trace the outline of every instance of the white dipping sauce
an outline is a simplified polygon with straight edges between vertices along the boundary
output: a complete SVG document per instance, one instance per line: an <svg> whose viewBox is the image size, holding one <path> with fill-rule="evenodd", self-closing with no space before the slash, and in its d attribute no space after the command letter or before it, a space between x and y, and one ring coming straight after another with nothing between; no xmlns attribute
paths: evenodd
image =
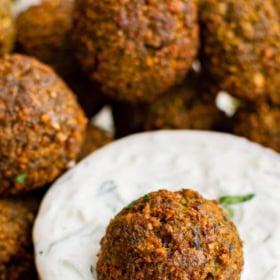
<svg viewBox="0 0 280 280"><path fill-rule="evenodd" d="M37 267L42 280L61 280L96 279L95 268L100 239L104 234L106 226L114 215L133 200L149 192L161 189L176 190L190 188L199 191L204 197L213 199L223 195L238 195L256 193L255 199L234 207L235 214L234 221L244 242L245 265L241 280L280 280L280 155L237 136L211 132L189 131L161 131L134 135L115 142L92 154L56 181L43 200L34 228L34 238Z"/></svg>

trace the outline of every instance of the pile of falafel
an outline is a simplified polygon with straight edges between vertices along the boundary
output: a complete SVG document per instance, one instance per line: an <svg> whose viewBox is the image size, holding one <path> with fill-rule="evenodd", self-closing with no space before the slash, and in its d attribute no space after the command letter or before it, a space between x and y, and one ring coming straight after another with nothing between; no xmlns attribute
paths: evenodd
<svg viewBox="0 0 280 280"><path fill-rule="evenodd" d="M36 279L32 252L31 229L39 203L47 187L68 168L91 152L117 138L136 132L160 129L197 129L225 131L243 136L280 152L280 4L274 0L166 0L110 0L106 1L86 0L43 0L40 4L32 6L16 15L11 0L1 0L0 7L0 218L0 280ZM106 104L112 108L115 132L112 136L92 125L91 120ZM215 104L219 91L225 91L239 100L239 105L233 117L228 116Z"/></svg>

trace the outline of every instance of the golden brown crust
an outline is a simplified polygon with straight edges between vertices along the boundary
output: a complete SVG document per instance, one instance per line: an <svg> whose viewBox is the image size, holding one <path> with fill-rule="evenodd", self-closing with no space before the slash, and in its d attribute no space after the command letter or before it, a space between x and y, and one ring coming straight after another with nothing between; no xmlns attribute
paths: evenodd
<svg viewBox="0 0 280 280"><path fill-rule="evenodd" d="M86 130L85 137L77 160L81 160L94 151L100 148L109 143L113 140L106 131L103 130L90 123L88 123Z"/></svg>
<svg viewBox="0 0 280 280"><path fill-rule="evenodd" d="M226 117L217 107L215 103L215 95L212 94L208 88L205 90L197 87L198 80L187 80L184 84L172 88L163 95L158 98L151 104L142 104L136 105L124 103L113 103L113 113L117 138L132 133L143 131L162 129L189 129L212 130L217 130Z"/></svg>
<svg viewBox="0 0 280 280"><path fill-rule="evenodd" d="M68 40L68 33L71 27L72 21L71 15L73 6L73 0L47 0L49 1L44 1L38 5L31 6L26 10L19 14L16 20L17 38L17 42L24 52L37 58L41 61L54 66L58 66L62 59L69 59L68 57L72 55Z"/></svg>
<svg viewBox="0 0 280 280"><path fill-rule="evenodd" d="M215 101L215 97L208 93L196 92L194 88L184 85L171 90L167 95L160 98L151 105L147 119L146 118L144 126L145 130L162 129L190 129L213 130L215 129L223 115L216 106Z"/></svg>
<svg viewBox="0 0 280 280"><path fill-rule="evenodd" d="M216 82L220 89L228 91L231 94L242 99L253 100L265 98L270 99L272 102L280 104L280 97L279 93L280 83L280 41L279 37L280 29L280 12L279 1L271 0L264 1L260 0L249 1L247 0L200 0L200 14L202 41L202 66L206 71Z"/></svg>
<svg viewBox="0 0 280 280"><path fill-rule="evenodd" d="M34 260L33 254L27 254L23 256L19 256L19 259L13 259L11 263L7 264L4 266L0 266L0 280L27 280L25 279L32 280L38 280L38 277L35 265Z"/></svg>
<svg viewBox="0 0 280 280"><path fill-rule="evenodd" d="M234 116L232 123L233 123L233 133L247 138L260 144L273 149L280 152L280 106L273 105L263 102L258 103L245 103L241 105L237 112Z"/></svg>
<svg viewBox="0 0 280 280"><path fill-rule="evenodd" d="M10 0L1 0L0 3L0 56L9 52L10 52L13 46L14 40L14 22L12 10L12 4Z"/></svg>
<svg viewBox="0 0 280 280"><path fill-rule="evenodd" d="M63 172L71 161L75 160L83 140L86 119L73 94L58 76L47 66L29 57L15 54L6 56L0 60L0 194L12 194L40 187L52 181Z"/></svg>
<svg viewBox="0 0 280 280"><path fill-rule="evenodd" d="M144 196L126 207L111 221L101 242L101 248L97 265L98 280L132 279L139 280L158 280L167 279L178 280L187 279L198 280L205 279L228 280L238 280L243 266L242 242L240 241L236 227L229 219L225 211L219 207L217 201L204 199L193 190L184 190L176 192L162 190Z"/></svg>
<svg viewBox="0 0 280 280"><path fill-rule="evenodd" d="M82 66L92 78L101 83L103 92L115 99L132 102L143 101L151 101L164 92L173 85L181 82L189 69L198 47L197 5L195 0L157 1L141 1L135 0L131 1L115 0L106 1L84 0L77 0L74 10L74 21L72 33L72 39L78 60Z"/></svg>
<svg viewBox="0 0 280 280"><path fill-rule="evenodd" d="M36 268L35 270L32 242L32 228L35 216L38 206L39 200L34 197L28 196L28 197L0 199L0 275L0 279L3 280L37 279Z"/></svg>
<svg viewBox="0 0 280 280"><path fill-rule="evenodd" d="M32 6L18 15L16 22L17 34L17 43L19 51L35 57L41 61L52 66L59 75L65 80L67 84L74 92L78 96L78 100L88 117L92 116L100 110L104 105L106 101L100 92L100 89L87 78L81 70L73 54L71 45L69 41L69 34L72 24L72 16L73 0L49 0L44 1L37 5Z"/></svg>

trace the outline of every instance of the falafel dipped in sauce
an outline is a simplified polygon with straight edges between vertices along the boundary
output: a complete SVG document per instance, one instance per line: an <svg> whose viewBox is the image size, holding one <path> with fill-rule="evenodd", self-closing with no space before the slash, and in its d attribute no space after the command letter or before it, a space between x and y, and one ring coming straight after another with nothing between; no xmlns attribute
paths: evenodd
<svg viewBox="0 0 280 280"><path fill-rule="evenodd" d="M242 244L236 228L229 218L226 212L218 205L218 201L204 199L195 191L185 189L180 191L174 192L163 190L147 194L132 203L117 214L111 221L101 242L101 248L96 268L99 280L131 279L140 280L157 280L168 279L177 280L188 279L197 280L208 279L235 280L239 279L243 264Z"/></svg>
<svg viewBox="0 0 280 280"><path fill-rule="evenodd" d="M167 1L159 0L140 1L136 0L131 1L121 0L100 1L92 0L76 0L74 10L74 21L72 33L72 38L75 54L80 64L90 77L100 83L104 93L115 99L132 102L151 101L174 85L180 83L189 69L196 54L198 45L197 4L195 0L171 0Z"/></svg>
<svg viewBox="0 0 280 280"><path fill-rule="evenodd" d="M11 51L14 41L14 21L12 7L12 1L10 0L1 0L0 3L0 56Z"/></svg>
<svg viewBox="0 0 280 280"><path fill-rule="evenodd" d="M128 208L117 219L123 221L124 226L121 230L129 240L113 238L117 233L106 235L103 247L110 250L116 246L122 246L123 252L136 251L145 263L146 275L149 271L147 262L151 259L165 262L170 270L176 259L181 262L183 253L194 258L189 264L202 275L208 275L203 280L213 280L238 279L241 262L240 242L230 221L224 221L223 212L213 201L208 202L198 196L188 194L185 203L182 194L177 192L184 188L193 189L209 199L217 199L230 210L243 243L244 263L241 280L280 280L280 214L279 210L280 192L279 178L280 156L272 151L241 138L229 134L186 130L164 130L132 135L113 142L100 149L87 157L57 180L47 193L42 202L35 223L33 233L37 269L42 280L97 280L96 267L101 240L111 219L124 207ZM254 200L232 206L230 196L247 196L254 193ZM104 259L105 272L113 269L114 260L108 255ZM127 260L130 265L128 273L133 273L133 268L140 268L139 261L133 266L132 262L138 258L132 254ZM168 189L176 194L149 195L160 188ZM123 265L124 256L120 256L116 261ZM121 277L117 278L113 275L105 280L124 279ZM177 263L187 270L186 262ZM214 257L220 254L217 259L211 261L210 252ZM170 255L170 263L167 257L163 259L162 254ZM149 255L150 247L154 248L154 254ZM144 237L140 237L144 230L140 227L147 229ZM130 203L139 197L143 197L136 203ZM130 248L138 244L139 251ZM173 269L180 275L181 271L177 267ZM172 276L159 279L173 280ZM205 272L201 264L205 260ZM198 279L188 277L179 279ZM131 226L135 220L135 229ZM182 246L175 241L182 241ZM226 278L219 278L218 273ZM177 247L179 252L175 253Z"/></svg>
<svg viewBox="0 0 280 280"><path fill-rule="evenodd" d="M72 92L51 68L30 57L15 54L4 56L0 61L0 195L14 194L44 186L47 183L51 182L65 170L71 162L75 160L82 144L86 122L84 114Z"/></svg>

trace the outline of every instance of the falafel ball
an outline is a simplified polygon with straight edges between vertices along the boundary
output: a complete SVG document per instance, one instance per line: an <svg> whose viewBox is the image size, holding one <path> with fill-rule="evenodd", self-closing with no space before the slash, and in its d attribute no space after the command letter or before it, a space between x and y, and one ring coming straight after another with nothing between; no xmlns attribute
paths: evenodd
<svg viewBox="0 0 280 280"><path fill-rule="evenodd" d="M71 15L73 6L73 0L48 0L36 5L31 6L26 10L20 13L16 19L17 39L19 46L25 53L33 56L45 63L55 66L62 59L66 59L71 54L71 50L67 38L69 34L68 33L71 27L72 21Z"/></svg>
<svg viewBox="0 0 280 280"><path fill-rule="evenodd" d="M37 275L34 262L32 240L32 228L39 202L38 200L30 196L29 197L5 198L0 198L0 278L2 280L15 280L28 279L33 280L37 279Z"/></svg>
<svg viewBox="0 0 280 280"><path fill-rule="evenodd" d="M206 279L235 280L239 279L243 264L242 243L238 235L237 229L228 217L226 212L219 206L217 200L206 200L193 190L185 190L174 192L161 190L143 196L125 208L111 221L101 242L101 248L96 268L99 280L132 279L158 280L167 279L177 280L188 279L197 280Z"/></svg>
<svg viewBox="0 0 280 280"><path fill-rule="evenodd" d="M94 151L100 148L113 141L112 137L105 131L89 122L87 126L85 135L83 143L77 160L81 160Z"/></svg>
<svg viewBox="0 0 280 280"><path fill-rule="evenodd" d="M184 84L174 87L150 104L146 104L132 105L124 103L116 103L112 105L115 125L116 137L121 137L131 133L161 129L189 129L212 130L219 130L221 124L226 117L217 107L215 103L215 96L208 87L207 89L198 88L196 84L198 81L187 80Z"/></svg>
<svg viewBox="0 0 280 280"><path fill-rule="evenodd" d="M202 52L201 56L202 68L217 84L220 89L226 91L239 98L254 101L265 98L275 103L280 104L280 96L279 92L280 84L280 10L279 1L271 0L255 0L251 1L245 0L200 0L200 16L202 44Z"/></svg>
<svg viewBox="0 0 280 280"><path fill-rule="evenodd" d="M0 195L14 194L44 186L46 184L51 182L67 168L70 162L76 159L83 141L86 119L74 95L70 90L51 68L30 57L16 54L12 55L5 55L0 61Z"/></svg>
<svg viewBox="0 0 280 280"><path fill-rule="evenodd" d="M258 103L242 103L233 117L232 123L233 127L233 133L247 138L260 144L280 152L280 106L270 104L263 102Z"/></svg>
<svg viewBox="0 0 280 280"><path fill-rule="evenodd" d="M0 56L9 52L10 52L13 47L14 39L14 22L12 10L12 4L11 0L1 0L0 3Z"/></svg>
<svg viewBox="0 0 280 280"><path fill-rule="evenodd" d="M102 91L113 99L131 102L151 101L174 85L180 83L189 69L198 49L198 37L197 6L195 0L157 1L153 0L145 1L134 1L112 0L108 1L76 0L74 8L73 30L71 34L75 54L80 64L90 77L101 84Z"/></svg>
<svg viewBox="0 0 280 280"><path fill-rule="evenodd" d="M219 111L215 103L215 96L204 92L196 92L193 87L188 87L188 85L182 85L182 86L174 89L151 105L149 115L145 122L144 128L147 130L167 128L180 129L193 129L212 130L216 127L223 115L221 111Z"/></svg>
<svg viewBox="0 0 280 280"><path fill-rule="evenodd" d="M69 40L69 34L72 24L72 18L73 0L49 0L41 2L37 5L32 6L19 14L16 20L17 36L17 43L18 51L35 57L41 61L53 67L57 73L61 76L78 97L78 100L88 117L91 117L99 111L104 106L106 102L97 85L92 82L81 70L76 60L72 51L72 47Z"/></svg>

